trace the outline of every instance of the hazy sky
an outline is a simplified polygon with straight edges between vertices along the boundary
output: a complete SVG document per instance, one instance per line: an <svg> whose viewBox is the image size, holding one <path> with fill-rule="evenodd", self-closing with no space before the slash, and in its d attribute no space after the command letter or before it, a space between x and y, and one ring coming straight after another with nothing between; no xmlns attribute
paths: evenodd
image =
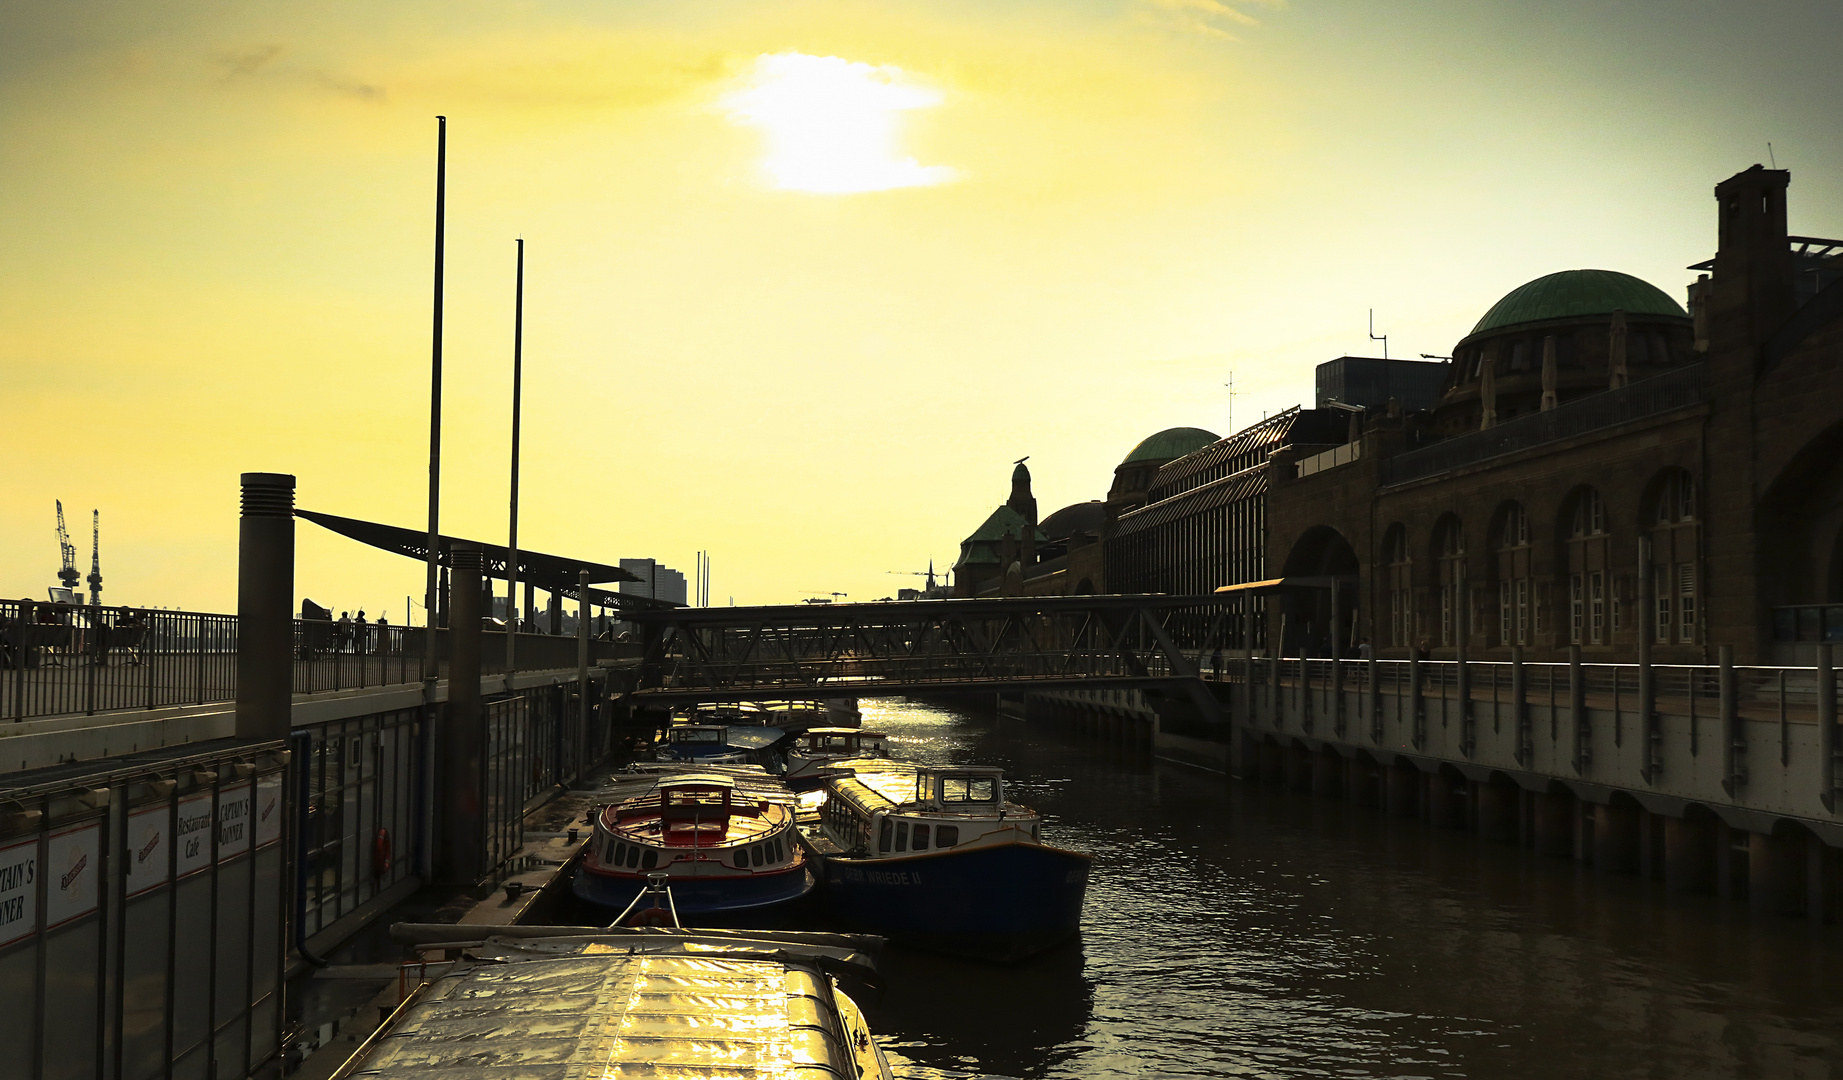
<svg viewBox="0 0 1843 1080"><path fill-rule="evenodd" d="M716 602L783 602L831 590L874 599L914 580L886 574L952 562L958 544L1006 494L1011 461L1029 453L1041 511L1105 494L1114 464L1144 435L1177 424L1228 432L1232 371L1236 427L1309 397L1316 362L1369 353L1368 309L1397 357L1446 353L1495 299L1528 279L1564 268L1601 267L1635 273L1678 297L1714 244L1713 183L1773 154L1792 172L1792 232L1843 236L1843 5L1832 0L1509 3L1486 0L999 0L241 3L0 2L0 401L0 595L41 597L55 578L54 497L71 513L87 573L89 510L102 510L105 601L234 611L238 473L294 472L302 507L422 528L425 524L434 114L450 117L444 532L503 542L506 520L514 236L528 239L523 545L584 558L652 557L689 570L695 549L712 551ZM401 615L420 568L300 524L297 592L332 606Z"/></svg>

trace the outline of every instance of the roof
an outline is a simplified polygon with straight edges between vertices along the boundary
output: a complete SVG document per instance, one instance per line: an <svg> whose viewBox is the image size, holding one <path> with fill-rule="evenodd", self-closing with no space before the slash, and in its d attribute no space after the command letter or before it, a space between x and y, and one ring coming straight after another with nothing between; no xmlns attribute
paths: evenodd
<svg viewBox="0 0 1843 1080"><path fill-rule="evenodd" d="M999 505L974 533L965 538L965 542L997 542L1007 536L1015 536L1022 537L1026 522L1021 514L1008 505ZM1045 539L1039 529L1037 539Z"/></svg>
<svg viewBox="0 0 1843 1080"><path fill-rule="evenodd" d="M1094 500L1064 507L1045 518L1039 525L1040 531L1050 540L1063 540L1080 533L1099 533L1104 526L1106 519L1106 507L1104 501Z"/></svg>
<svg viewBox="0 0 1843 1080"><path fill-rule="evenodd" d="M588 570L590 582L641 581L639 577L616 566L536 552L521 548L518 553L518 578L546 589L553 587L575 589L579 584L579 572ZM371 546L421 560L427 557L427 531L410 529L300 509L294 515ZM451 567L454 544L471 542L482 551L485 563L484 577L504 579L509 552L506 546L474 541L442 534L439 538L439 564Z"/></svg>
<svg viewBox="0 0 1843 1080"><path fill-rule="evenodd" d="M1218 436L1206 430L1192 427L1175 427L1158 432L1143 440L1127 455L1122 464L1149 461L1165 462L1179 458L1218 441Z"/></svg>
<svg viewBox="0 0 1843 1080"><path fill-rule="evenodd" d="M826 1078L887 1075L869 1051L860 1058L853 1046L870 1043L859 1015L834 989L819 963L837 954L862 964L856 953L775 940L711 939L678 933L677 938L562 937L524 941L489 940L394 1019L360 1055L350 1076L461 1080L495 1076L562 1080L586 1076Z"/></svg>
<svg viewBox="0 0 1843 1080"><path fill-rule="evenodd" d="M1514 289L1492 306L1471 331L1471 335L1529 322L1607 314L1620 310L1630 315L1672 316L1687 319L1686 311L1668 295L1644 280L1616 271L1585 269L1559 272L1541 277Z"/></svg>

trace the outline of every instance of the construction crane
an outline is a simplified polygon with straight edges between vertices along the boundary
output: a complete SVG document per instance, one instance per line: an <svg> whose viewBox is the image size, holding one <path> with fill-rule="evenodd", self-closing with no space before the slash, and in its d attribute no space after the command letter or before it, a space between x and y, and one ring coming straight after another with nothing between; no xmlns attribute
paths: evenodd
<svg viewBox="0 0 1843 1080"><path fill-rule="evenodd" d="M887 574L911 576L922 576L926 578L926 588L931 590L936 588L936 572L933 566L932 560L930 560L928 570L924 572L912 571L886 571Z"/></svg>
<svg viewBox="0 0 1843 1080"><path fill-rule="evenodd" d="M90 590L90 602L92 606L100 606L100 595L102 584L99 561L99 510L92 509L92 566L86 580Z"/></svg>
<svg viewBox="0 0 1843 1080"><path fill-rule="evenodd" d="M840 599L849 595L845 592L834 591L829 593L822 590L807 590L821 595L801 601L808 604L828 604Z"/></svg>
<svg viewBox="0 0 1843 1080"><path fill-rule="evenodd" d="M75 549L70 539L60 499L56 501L57 535L60 547L61 565L58 575L63 587L73 593L77 590L80 580L80 574L75 565Z"/></svg>

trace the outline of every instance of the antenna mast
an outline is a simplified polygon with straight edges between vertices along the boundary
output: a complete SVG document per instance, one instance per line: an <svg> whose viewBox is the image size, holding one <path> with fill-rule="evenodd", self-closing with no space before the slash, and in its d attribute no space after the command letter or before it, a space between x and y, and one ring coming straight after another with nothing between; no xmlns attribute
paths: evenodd
<svg viewBox="0 0 1843 1080"><path fill-rule="evenodd" d="M1388 359L1388 354L1387 335L1376 335L1374 331L1374 314L1373 308L1369 310L1369 338L1373 341L1379 340L1383 342L1384 359Z"/></svg>
<svg viewBox="0 0 1843 1080"><path fill-rule="evenodd" d="M102 584L99 562L99 510L92 510L92 565L87 580L90 591L90 602L92 606L100 606L100 595Z"/></svg>
<svg viewBox="0 0 1843 1080"><path fill-rule="evenodd" d="M1228 380L1224 385L1228 390L1228 432L1232 435L1235 431L1233 420L1233 403L1236 392L1234 388L1234 373L1231 369L1228 376Z"/></svg>

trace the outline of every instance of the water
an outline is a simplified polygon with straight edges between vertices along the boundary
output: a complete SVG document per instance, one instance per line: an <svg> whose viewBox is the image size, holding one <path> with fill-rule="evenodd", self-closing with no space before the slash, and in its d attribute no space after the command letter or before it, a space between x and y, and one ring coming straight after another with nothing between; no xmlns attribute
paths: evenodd
<svg viewBox="0 0 1843 1080"><path fill-rule="evenodd" d="M911 702L865 702L863 727L891 734L896 755L920 761L995 764L1008 769L1012 796L1045 814L1045 840L1094 854L1081 942L1012 969L892 950L883 965L888 989L866 1005L900 1077L1165 1077L1814 1078L1843 1076L1843 974L1833 973L1843 935L1785 918L1750 919L1745 906L1700 897L1661 904L1657 887L1630 877L1599 877L1570 863L1330 802L1249 785L1034 725Z"/></svg>

